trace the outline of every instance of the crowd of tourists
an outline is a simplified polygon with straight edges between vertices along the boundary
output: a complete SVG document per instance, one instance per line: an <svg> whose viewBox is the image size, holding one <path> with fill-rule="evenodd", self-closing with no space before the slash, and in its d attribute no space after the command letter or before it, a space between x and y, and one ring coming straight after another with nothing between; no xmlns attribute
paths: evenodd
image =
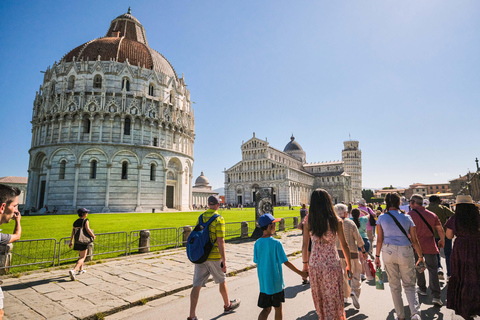
<svg viewBox="0 0 480 320"><path fill-rule="evenodd" d="M480 223L479 206L467 195L459 195L451 206L455 210L443 205L439 197L431 196L426 207L425 199L416 193L408 201L397 194L388 194L385 199L385 209L366 204L364 198L357 202L358 207L341 203L334 206L328 192L318 188L311 195L309 208L303 204L300 211L301 219L299 227L302 231L302 266L301 270L289 262L280 240L274 237L277 219L270 213L263 214L257 221L262 234L254 244L253 260L256 264L259 283L258 306L261 310L257 319L267 319L273 308L276 320L283 318L282 304L285 300L283 273L283 264L300 276L303 284L310 284L313 302L319 319L346 319L345 304L350 298L355 308L359 309L362 281L367 277L372 277L371 263L367 258L375 252L374 263L378 269L383 266L387 275L394 309L398 320L406 319L402 294L402 287L407 300L412 320L421 320L419 297L431 294L433 304L439 307L443 305L439 280L448 280L446 306L465 319L472 320L480 313ZM240 299L230 299L226 283L227 263L225 252L225 220L218 212L222 200L217 196L209 196L208 201L208 210L201 215L187 242L187 255L194 264L193 286L190 297L189 320L200 320L195 313L201 288L205 286L210 276L218 284L223 303L223 313L234 312L240 305ZM79 258L74 268L68 272L71 279L86 272L83 266L89 243L96 239L87 217L90 210L83 208L78 210L78 219L74 221L69 246L79 253ZM20 214L18 210L19 189L0 184L0 224L15 220L14 234L0 234L0 244L4 245L19 240L21 235ZM444 248L446 276L440 262L440 248ZM3 294L0 287L0 320L3 318ZM198 242L203 237L209 245ZM427 285L424 271L429 273ZM408 202L408 213L405 209Z"/></svg>

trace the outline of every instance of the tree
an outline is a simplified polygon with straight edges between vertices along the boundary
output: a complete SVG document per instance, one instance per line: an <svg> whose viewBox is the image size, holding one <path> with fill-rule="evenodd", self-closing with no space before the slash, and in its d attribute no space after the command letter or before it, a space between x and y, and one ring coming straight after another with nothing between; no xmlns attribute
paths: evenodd
<svg viewBox="0 0 480 320"><path fill-rule="evenodd" d="M386 187L382 188L382 190L395 189L391 184L390 187Z"/></svg>
<svg viewBox="0 0 480 320"><path fill-rule="evenodd" d="M370 199L374 196L374 192L372 190L368 189L363 189L362 192L362 198L364 198L368 203Z"/></svg>

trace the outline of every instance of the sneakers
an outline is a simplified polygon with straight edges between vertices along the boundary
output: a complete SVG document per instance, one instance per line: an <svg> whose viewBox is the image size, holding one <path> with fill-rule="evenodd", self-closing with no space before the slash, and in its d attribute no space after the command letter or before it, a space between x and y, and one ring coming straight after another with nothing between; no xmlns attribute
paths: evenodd
<svg viewBox="0 0 480 320"><path fill-rule="evenodd" d="M358 298L354 292L353 293L352 291L350 296L352 300L352 302L355 308L358 309L360 308L360 304L359 303Z"/></svg>
<svg viewBox="0 0 480 320"><path fill-rule="evenodd" d="M437 274L438 272L438 276L439 280L443 280L445 279L444 276L443 269L439 268Z"/></svg>
<svg viewBox="0 0 480 320"><path fill-rule="evenodd" d="M426 296L427 296L427 292L422 290L418 287L417 286L416 291L419 295Z"/></svg>
<svg viewBox="0 0 480 320"><path fill-rule="evenodd" d="M367 279L365 275L363 274L361 274L361 281L365 281Z"/></svg>
<svg viewBox="0 0 480 320"><path fill-rule="evenodd" d="M77 280L75 278L75 274L74 270L69 270L69 275L71 280L73 281Z"/></svg>
<svg viewBox="0 0 480 320"><path fill-rule="evenodd" d="M79 275L83 274L87 272L86 270L79 270L77 274L78 275Z"/></svg>
<svg viewBox="0 0 480 320"><path fill-rule="evenodd" d="M440 298L433 298L432 301L433 304L440 307L443 306L443 303Z"/></svg>
<svg viewBox="0 0 480 320"><path fill-rule="evenodd" d="M301 282L303 283L301 284L306 285L310 283L308 279L306 279Z"/></svg>
<svg viewBox="0 0 480 320"><path fill-rule="evenodd" d="M412 316L411 319L412 320L421 320L421 318L419 314L416 314Z"/></svg>
<svg viewBox="0 0 480 320"><path fill-rule="evenodd" d="M226 307L224 305L224 313L229 313L238 308L240 304L240 300L238 299L233 299L235 300L230 300L230 306Z"/></svg>

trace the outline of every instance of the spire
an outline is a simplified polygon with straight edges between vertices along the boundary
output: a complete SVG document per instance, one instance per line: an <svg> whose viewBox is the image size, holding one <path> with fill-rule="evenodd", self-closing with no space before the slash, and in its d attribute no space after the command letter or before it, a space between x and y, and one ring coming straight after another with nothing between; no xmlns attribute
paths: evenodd
<svg viewBox="0 0 480 320"><path fill-rule="evenodd" d="M126 13L131 14L131 7L129 5L128 12Z"/></svg>
<svg viewBox="0 0 480 320"><path fill-rule="evenodd" d="M479 161L477 157L475 161L476 162L477 170L477 172L480 172L479 163Z"/></svg>
<svg viewBox="0 0 480 320"><path fill-rule="evenodd" d="M290 141L294 141L295 139L294 134L293 136L293 132L292 135L290 139L292 140Z"/></svg>

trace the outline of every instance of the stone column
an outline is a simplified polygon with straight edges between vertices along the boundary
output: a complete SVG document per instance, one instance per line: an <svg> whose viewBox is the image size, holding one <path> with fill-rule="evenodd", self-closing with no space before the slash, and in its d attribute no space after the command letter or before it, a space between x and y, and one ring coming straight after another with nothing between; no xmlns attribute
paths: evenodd
<svg viewBox="0 0 480 320"><path fill-rule="evenodd" d="M104 120L104 116L103 114L99 120L100 120L100 121L99 142L102 142L103 134L103 126Z"/></svg>
<svg viewBox="0 0 480 320"><path fill-rule="evenodd" d="M62 129L63 119L60 119L59 122L58 136L57 143L61 143Z"/></svg>
<svg viewBox="0 0 480 320"><path fill-rule="evenodd" d="M241 224L241 238L247 238L249 237L248 226L248 222L244 221L242 221Z"/></svg>
<svg viewBox="0 0 480 320"><path fill-rule="evenodd" d="M108 212L110 211L109 206L109 200L110 182L110 176L112 165L111 163L107 163L107 180L105 198L105 204L103 210L102 208L102 212Z"/></svg>
<svg viewBox="0 0 480 320"><path fill-rule="evenodd" d="M47 172L46 177L45 189L44 200L44 205L48 205L48 197L49 183L51 167L53 166L49 165L46 165Z"/></svg>
<svg viewBox="0 0 480 320"><path fill-rule="evenodd" d="M89 118L90 122L89 138L89 142L93 141L92 140L92 135L94 124L94 117L92 116Z"/></svg>
<svg viewBox="0 0 480 320"><path fill-rule="evenodd" d="M71 134L72 128L73 118L70 116L67 117L68 125L68 130L67 141L69 142L71 138Z"/></svg>
<svg viewBox="0 0 480 320"><path fill-rule="evenodd" d="M150 231L148 230L142 230L141 232L140 230L139 245L139 253L148 253L150 250Z"/></svg>
<svg viewBox="0 0 480 320"><path fill-rule="evenodd" d="M189 236L192 231L192 227L190 226L184 226L183 229L182 245L182 246L186 246L187 241Z"/></svg>
<svg viewBox="0 0 480 320"><path fill-rule="evenodd" d="M120 139L120 143L123 143L124 129L125 120L123 117L121 120L121 126Z"/></svg>
<svg viewBox="0 0 480 320"><path fill-rule="evenodd" d="M135 212L142 212L143 210L141 206L141 171L143 167L143 165L138 165L138 169L137 190L137 201L136 205Z"/></svg>
<svg viewBox="0 0 480 320"><path fill-rule="evenodd" d="M112 115L110 118L110 131L109 142L112 143L113 139L113 126L114 118Z"/></svg>
<svg viewBox="0 0 480 320"><path fill-rule="evenodd" d="M144 143L144 129L145 121L143 118L141 121L141 144L143 147Z"/></svg>
<svg viewBox="0 0 480 320"><path fill-rule="evenodd" d="M80 142L81 140L81 127L83 120L82 118L79 118L78 130L77 141Z"/></svg>
<svg viewBox="0 0 480 320"><path fill-rule="evenodd" d="M75 175L74 190L72 206L73 206L73 210L74 212L76 211L77 203L78 182L79 172L81 165L82 164L76 163L75 166Z"/></svg>
<svg viewBox="0 0 480 320"><path fill-rule="evenodd" d="M85 259L85 263L86 262L92 261L93 257L94 249L94 243L92 242L87 245L87 255Z"/></svg>
<svg viewBox="0 0 480 320"><path fill-rule="evenodd" d="M51 129L50 127L51 134L50 139L50 144L54 143L53 142L54 128L55 127L54 122L52 119L51 121L49 121Z"/></svg>
<svg viewBox="0 0 480 320"><path fill-rule="evenodd" d="M163 199L162 203L163 201L163 206L162 210L164 210L166 207L166 197L167 181L167 173L168 169L164 168L166 169L162 169L164 170L164 186Z"/></svg>

